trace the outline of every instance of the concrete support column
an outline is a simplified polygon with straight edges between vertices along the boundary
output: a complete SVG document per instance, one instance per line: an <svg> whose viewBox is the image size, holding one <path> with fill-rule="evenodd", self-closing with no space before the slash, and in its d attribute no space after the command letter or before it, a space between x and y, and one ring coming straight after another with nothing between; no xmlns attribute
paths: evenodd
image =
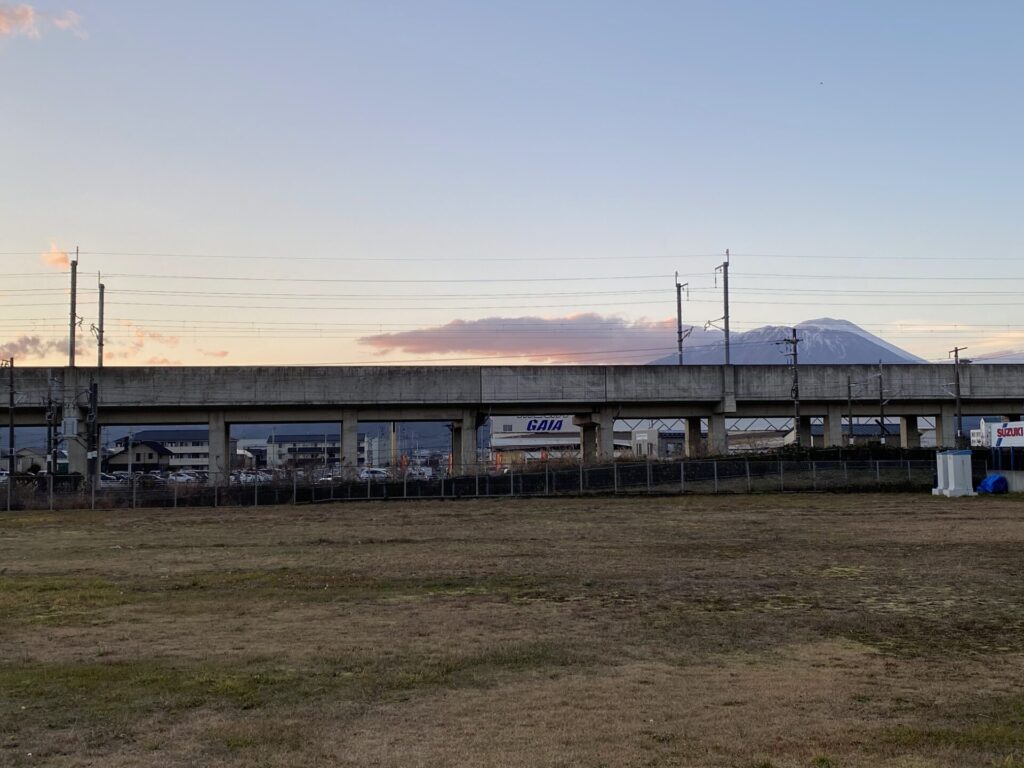
<svg viewBox="0 0 1024 768"><path fill-rule="evenodd" d="M597 436L598 442L597 454L598 461L603 462L610 462L614 460L614 411L610 408L602 408L595 416L598 423L598 432Z"/></svg>
<svg viewBox="0 0 1024 768"><path fill-rule="evenodd" d="M581 450L582 462L585 464L591 464L596 463L598 452L597 425L591 422L580 425L581 433Z"/></svg>
<svg viewBox="0 0 1024 768"><path fill-rule="evenodd" d="M342 414L340 451L342 474L346 479L354 479L358 470L358 413L354 410L344 410Z"/></svg>
<svg viewBox="0 0 1024 768"><path fill-rule="evenodd" d="M901 448L908 449L920 448L921 442L921 438L918 417L914 416L899 417Z"/></svg>
<svg viewBox="0 0 1024 768"><path fill-rule="evenodd" d="M720 456L728 454L728 438L726 430L725 415L712 413L708 419L708 427L707 450L708 454L714 456Z"/></svg>
<svg viewBox="0 0 1024 768"><path fill-rule="evenodd" d="M936 447L941 448L955 448L955 440L956 427L955 406L952 404L942 406L940 412L936 417L935 423Z"/></svg>
<svg viewBox="0 0 1024 768"><path fill-rule="evenodd" d="M231 465L229 430L224 413L220 411L209 412L208 421L209 449L209 483L215 485L222 485L227 483L230 475Z"/></svg>
<svg viewBox="0 0 1024 768"><path fill-rule="evenodd" d="M467 410L463 415L461 420L452 422L452 453L453 473L458 474L468 474L473 472L477 459L477 449L476 414Z"/></svg>
<svg viewBox="0 0 1024 768"><path fill-rule="evenodd" d="M798 424L795 425L796 433L799 436L800 444L803 448L809 448L813 447L813 438L811 426L811 417L807 416L801 416Z"/></svg>
<svg viewBox="0 0 1024 768"><path fill-rule="evenodd" d="M704 455L705 451L704 448L700 417L687 417L683 420L685 421L684 442L685 456L688 458L695 458Z"/></svg>
<svg viewBox="0 0 1024 768"><path fill-rule="evenodd" d="M824 447L829 448L840 447L844 445L843 424L843 415L841 406L837 405L828 405L824 421Z"/></svg>
<svg viewBox="0 0 1024 768"><path fill-rule="evenodd" d="M451 466L453 475L462 475L464 471L461 460L463 453L464 436L462 427L460 422L452 422L450 426L451 430Z"/></svg>

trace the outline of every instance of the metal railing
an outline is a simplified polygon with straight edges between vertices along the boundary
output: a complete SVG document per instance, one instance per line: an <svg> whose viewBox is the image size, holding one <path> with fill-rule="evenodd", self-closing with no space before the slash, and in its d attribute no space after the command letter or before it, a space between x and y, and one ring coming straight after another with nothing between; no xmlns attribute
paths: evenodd
<svg viewBox="0 0 1024 768"><path fill-rule="evenodd" d="M818 491L847 492L871 490L922 490L934 486L935 461L910 459L806 460L722 458L668 462L620 462L598 465L536 464L496 471L492 466L477 466L457 476L427 478L409 475L388 479L344 480L337 478L308 479L296 473L261 482L219 484L162 482L152 478L135 478L123 484L91 484L89 479L76 476L15 477L9 509L93 509L200 506L207 507L294 504L383 499L533 497L620 494L696 494Z"/></svg>

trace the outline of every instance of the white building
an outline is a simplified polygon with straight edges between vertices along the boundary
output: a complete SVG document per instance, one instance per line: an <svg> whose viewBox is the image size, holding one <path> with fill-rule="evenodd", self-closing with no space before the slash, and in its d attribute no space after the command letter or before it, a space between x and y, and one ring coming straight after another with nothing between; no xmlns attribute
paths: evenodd
<svg viewBox="0 0 1024 768"><path fill-rule="evenodd" d="M207 429L156 429L138 431L132 438L134 443L150 442L158 444L170 451L168 466L169 471L189 469L209 471L209 435ZM128 436L115 441L115 445L124 448L128 442ZM233 456L237 449L237 440L231 440L230 451Z"/></svg>
<svg viewBox="0 0 1024 768"><path fill-rule="evenodd" d="M563 458L576 460L580 457L581 445L581 429L573 423L572 415L558 416L510 416L490 417L490 460L499 464L512 464ZM628 430L614 433L615 452L632 450L631 434Z"/></svg>
<svg viewBox="0 0 1024 768"><path fill-rule="evenodd" d="M272 434L266 441L266 467L273 469L279 469L309 466L329 466L342 463L340 432L336 430L326 433L284 434ZM359 432L356 462L359 466L365 465L366 453L366 436Z"/></svg>

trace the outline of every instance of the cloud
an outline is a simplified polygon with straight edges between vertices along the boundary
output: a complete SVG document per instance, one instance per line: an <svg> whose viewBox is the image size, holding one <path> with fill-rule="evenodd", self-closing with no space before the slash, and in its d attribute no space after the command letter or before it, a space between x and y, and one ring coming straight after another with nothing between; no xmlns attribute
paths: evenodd
<svg viewBox="0 0 1024 768"><path fill-rule="evenodd" d="M66 340L43 339L37 336L23 336L15 340L0 344L0 358L5 359L13 358L18 359L37 359L45 357L49 354L59 352L67 354L68 349Z"/></svg>
<svg viewBox="0 0 1024 768"><path fill-rule="evenodd" d="M179 360L172 360L165 357L150 357L145 362L145 364L155 366L178 366L183 363Z"/></svg>
<svg viewBox="0 0 1024 768"><path fill-rule="evenodd" d="M82 39L88 36L82 25L82 17L74 11L69 10L57 15L42 14L30 4L0 4L0 38L21 36L31 39L40 39L44 28L49 27L72 34Z"/></svg>
<svg viewBox="0 0 1024 768"><path fill-rule="evenodd" d="M60 15L52 17L51 21L56 28L65 32L69 32L82 39L86 39L89 35L82 27L82 17L74 11L69 10Z"/></svg>
<svg viewBox="0 0 1024 768"><path fill-rule="evenodd" d="M230 354L228 350L215 350L211 351L205 350L199 350L202 355L207 357L220 358L225 358Z"/></svg>
<svg viewBox="0 0 1024 768"><path fill-rule="evenodd" d="M40 38L39 24L40 18L36 11L32 6L26 4L14 5L0 5L0 37L24 36L33 39Z"/></svg>
<svg viewBox="0 0 1024 768"><path fill-rule="evenodd" d="M67 253L57 248L56 244L51 243L50 250L41 254L40 257L43 263L47 266L64 270L70 268L70 261Z"/></svg>
<svg viewBox="0 0 1024 768"><path fill-rule="evenodd" d="M512 318L494 317L468 321L458 320L443 325L399 332L373 335L360 338L359 343L385 354L396 351L419 355L439 355L459 353L499 357L521 357L531 362L630 362L649 359L671 352L675 343L675 320L631 320L592 313L557 318L525 317Z"/></svg>

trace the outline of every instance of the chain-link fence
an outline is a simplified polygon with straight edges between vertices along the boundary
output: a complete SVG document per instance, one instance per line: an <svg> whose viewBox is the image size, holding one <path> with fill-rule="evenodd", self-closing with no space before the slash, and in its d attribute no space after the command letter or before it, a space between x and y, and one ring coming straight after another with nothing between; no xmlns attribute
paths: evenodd
<svg viewBox="0 0 1024 768"><path fill-rule="evenodd" d="M712 460L688 460L673 462L619 462L603 465L538 464L499 470L483 465L453 477L424 477L422 472L393 477L378 470L363 479L346 480L335 476L312 479L297 473L257 476L253 479L214 484L203 482L175 482L156 476L141 476L116 483L96 482L75 475L19 476L0 485L0 506L6 496L8 509L132 508L202 506L206 507L293 504L375 499L473 498L607 494L688 494L823 491L839 492L888 489L923 490L934 486L935 464L933 460L892 459L838 460L778 460L727 458Z"/></svg>

